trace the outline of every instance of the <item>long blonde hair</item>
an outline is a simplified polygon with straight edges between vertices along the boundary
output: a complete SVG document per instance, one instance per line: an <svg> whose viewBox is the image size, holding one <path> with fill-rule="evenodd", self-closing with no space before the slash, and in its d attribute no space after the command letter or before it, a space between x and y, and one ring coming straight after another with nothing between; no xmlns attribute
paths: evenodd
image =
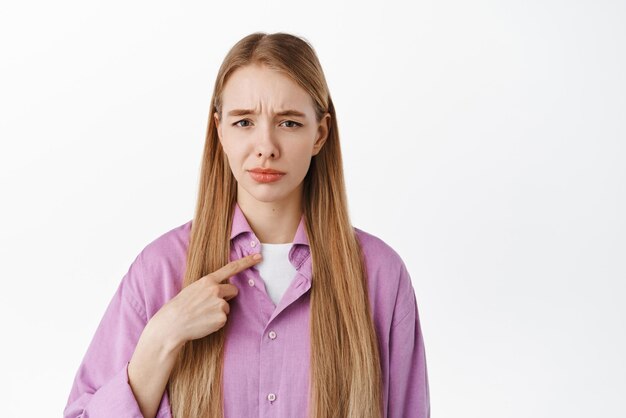
<svg viewBox="0 0 626 418"><path fill-rule="evenodd" d="M245 37L235 44L226 56L219 70L215 84L204 149L196 210L192 223L183 287L229 263L231 225L237 186L218 138L213 113L218 112L221 121L222 92L229 75L238 68L251 64L263 64L291 78L310 94L314 102L317 121L328 111L331 115L328 137L320 152L313 157L303 185L302 206L312 259L312 280L310 300L310 339L311 347L310 370L309 417L317 417L382 418L382 382L377 337L372 319L368 296L366 271L360 246L349 219L336 115L322 68L312 46L305 39L286 33L269 34L257 32ZM223 369L225 333L226 327L202 338L186 342L180 351L168 383L167 388L174 418L207 417L223 417L222 373Z"/></svg>

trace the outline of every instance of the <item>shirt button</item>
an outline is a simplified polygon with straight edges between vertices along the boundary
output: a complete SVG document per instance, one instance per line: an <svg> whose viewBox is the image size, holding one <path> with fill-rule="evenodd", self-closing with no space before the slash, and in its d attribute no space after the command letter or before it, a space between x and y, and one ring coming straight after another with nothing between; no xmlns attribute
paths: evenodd
<svg viewBox="0 0 626 418"><path fill-rule="evenodd" d="M248 283L250 286L254 286L254 281L253 279L249 279L248 282Z"/></svg>
<svg viewBox="0 0 626 418"><path fill-rule="evenodd" d="M277 335L274 331L270 331L269 333L269 337L272 339L275 339Z"/></svg>
<svg viewBox="0 0 626 418"><path fill-rule="evenodd" d="M270 393L269 395L268 393L267 399L272 402L273 401L276 399L276 395L274 393Z"/></svg>
<svg viewBox="0 0 626 418"><path fill-rule="evenodd" d="M256 242L255 241L251 241L250 244L251 247L255 247L256 246Z"/></svg>

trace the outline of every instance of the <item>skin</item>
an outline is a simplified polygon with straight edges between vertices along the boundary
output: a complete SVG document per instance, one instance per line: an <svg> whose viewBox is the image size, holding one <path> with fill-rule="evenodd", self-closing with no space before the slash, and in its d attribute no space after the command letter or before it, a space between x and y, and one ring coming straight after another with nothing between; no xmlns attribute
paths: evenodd
<svg viewBox="0 0 626 418"><path fill-rule="evenodd" d="M291 243L302 215L301 199L304 181L313 156L319 153L327 138L329 130L330 113L326 112L318 124L316 120L313 100L305 90L288 77L263 65L252 64L235 70L226 83L222 95L222 121L216 111L214 116L219 139L237 183L237 201L248 222L262 243ZM260 183L253 179L246 170L255 167L271 168L287 173L279 181L271 183ZM277 116L277 111L293 109L303 113L304 117L292 116ZM252 109L255 113L236 116L228 116L232 109Z"/></svg>
<svg viewBox="0 0 626 418"><path fill-rule="evenodd" d="M313 101L304 90L288 78L266 67L255 65L237 69L226 84L223 94L223 107L224 117L221 122L215 114L219 138L237 183L237 200L250 225L262 243L287 243L293 240L302 213L301 200L303 181L313 156L319 152L328 135L330 114L326 113L318 124L315 119ZM231 262L184 288L161 308L148 322L139 339L128 367L128 381L144 417L155 417L178 354L185 342L203 337L225 326L230 309L228 301L238 295L238 288L227 281L232 276L260 262L262 258L255 259L250 255ZM264 184L256 182L246 170L257 166L273 168L287 173L278 182ZM231 109L255 109L255 114L240 116L226 116ZM275 115L279 110L294 109L305 114L301 117Z"/></svg>

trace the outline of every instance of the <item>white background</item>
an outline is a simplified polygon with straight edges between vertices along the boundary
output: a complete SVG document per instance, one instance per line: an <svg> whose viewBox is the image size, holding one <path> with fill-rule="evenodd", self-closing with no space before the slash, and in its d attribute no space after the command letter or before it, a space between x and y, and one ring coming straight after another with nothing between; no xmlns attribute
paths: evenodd
<svg viewBox="0 0 626 418"><path fill-rule="evenodd" d="M253 31L285 31L308 38L318 53L336 106L353 224L381 238L399 252L409 268L416 292L427 355L433 418L626 417L626 263L626 3L619 1L437 1L397 3L285 2L36 1L3 4L0 11L0 208L2 417L61 416L75 373L108 302L133 259L149 241L191 219L195 204L201 156L214 79L227 50L238 40Z"/></svg>

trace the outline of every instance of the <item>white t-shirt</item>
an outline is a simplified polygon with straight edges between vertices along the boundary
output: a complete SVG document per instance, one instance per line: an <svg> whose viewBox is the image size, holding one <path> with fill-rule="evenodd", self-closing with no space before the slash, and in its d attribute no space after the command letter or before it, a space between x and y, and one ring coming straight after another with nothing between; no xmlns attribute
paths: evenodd
<svg viewBox="0 0 626 418"><path fill-rule="evenodd" d="M263 256L263 260L255 265L261 276L265 284L266 290L275 305L277 305L288 287L295 276L297 271L290 261L288 255L293 243L281 243L277 244L267 243L261 243L261 252Z"/></svg>

